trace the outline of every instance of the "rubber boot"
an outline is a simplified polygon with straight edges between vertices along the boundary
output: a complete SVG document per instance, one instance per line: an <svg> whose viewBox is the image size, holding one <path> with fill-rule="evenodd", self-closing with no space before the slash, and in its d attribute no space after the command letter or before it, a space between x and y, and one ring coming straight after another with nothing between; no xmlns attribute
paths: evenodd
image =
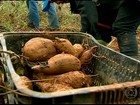
<svg viewBox="0 0 140 105"><path fill-rule="evenodd" d="M120 52L126 55L131 56L137 56L138 54L138 43L136 35L136 33L125 33L125 34L118 36L117 35L118 40L118 44L120 49Z"/></svg>

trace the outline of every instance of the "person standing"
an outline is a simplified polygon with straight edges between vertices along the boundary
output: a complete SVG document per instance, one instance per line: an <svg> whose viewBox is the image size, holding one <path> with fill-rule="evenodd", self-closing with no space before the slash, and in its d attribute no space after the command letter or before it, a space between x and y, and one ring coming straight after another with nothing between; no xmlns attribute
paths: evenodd
<svg viewBox="0 0 140 105"><path fill-rule="evenodd" d="M80 11L81 21L81 31L84 32L91 34L95 39L102 39L108 42L112 40L110 38L111 36L115 36L117 38L120 51L122 53L126 55L134 57L134 56L138 56L138 44L137 40L136 31L137 28L140 23L140 13L136 11L140 10L140 0L87 0L75 0L75 4L76 4L75 8L79 11ZM107 34L106 33L102 34L99 33L103 30L99 30L99 26L98 23L101 23L99 22L109 25L111 29L111 31L110 29L111 35L105 35ZM58 1L62 3L66 1L63 0L52 0L57 3ZM111 15L112 13L113 15L113 16Z"/></svg>
<svg viewBox="0 0 140 105"><path fill-rule="evenodd" d="M34 28L36 30L40 30L40 19L39 10L38 1L34 0L27 0L26 3L29 11L28 16L28 27ZM58 30L59 28L59 20L56 9L56 6L54 2L49 2L49 0L44 0L42 1L43 5L42 7L43 7L42 11L48 13L48 17L49 27L50 30Z"/></svg>

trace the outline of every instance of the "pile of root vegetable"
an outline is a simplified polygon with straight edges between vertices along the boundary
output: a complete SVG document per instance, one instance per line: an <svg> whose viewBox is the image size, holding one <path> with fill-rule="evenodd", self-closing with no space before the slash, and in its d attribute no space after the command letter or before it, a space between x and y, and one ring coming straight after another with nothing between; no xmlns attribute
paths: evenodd
<svg viewBox="0 0 140 105"><path fill-rule="evenodd" d="M64 38L55 37L53 40L41 37L34 37L36 38L32 38L25 43L22 49L22 53L24 60L28 66L32 72L30 78L26 76L20 76L23 78L21 78L23 82L23 87L25 86L28 88L33 89L33 83L37 87L43 92L49 92L62 91L71 89L75 89L85 87L93 86L93 76L88 74L84 71L84 68L91 62L92 58L96 57L96 51L98 47L99 46L86 47L86 45L77 43L73 44L68 39ZM31 81L32 82L27 82L27 81Z"/></svg>

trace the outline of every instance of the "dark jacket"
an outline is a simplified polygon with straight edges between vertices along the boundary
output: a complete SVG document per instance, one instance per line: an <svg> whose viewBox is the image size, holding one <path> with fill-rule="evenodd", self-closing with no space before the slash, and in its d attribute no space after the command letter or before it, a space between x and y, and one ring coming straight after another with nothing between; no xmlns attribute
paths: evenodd
<svg viewBox="0 0 140 105"><path fill-rule="evenodd" d="M106 5L110 8L115 9L119 8L119 7L122 3L124 0L95 0L95 3L96 2L100 3L102 5ZM85 0L69 0L70 5L71 13L78 14L81 12L78 10L78 5L76 1L81 1L81 2ZM94 0L92 0L93 2L94 2Z"/></svg>
<svg viewBox="0 0 140 105"><path fill-rule="evenodd" d="M75 14L79 14L80 11L78 10L75 0L69 0L70 4L71 13Z"/></svg>

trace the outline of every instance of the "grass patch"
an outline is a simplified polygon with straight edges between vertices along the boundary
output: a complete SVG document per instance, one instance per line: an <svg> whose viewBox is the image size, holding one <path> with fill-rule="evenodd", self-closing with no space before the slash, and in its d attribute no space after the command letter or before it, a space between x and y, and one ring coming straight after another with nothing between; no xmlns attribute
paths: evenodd
<svg viewBox="0 0 140 105"><path fill-rule="evenodd" d="M5 27L11 31L35 31L27 27L27 20L28 10L26 5L26 1L1 1L0 4L0 26L4 26ZM70 8L70 4L68 3L64 4L57 5L59 4L55 5L57 6L57 12L59 17L60 25L60 30L63 31L79 31L81 26L80 25L80 16L77 14L71 14ZM42 3L43 2L39 1L39 5L40 11L39 9L40 17L41 20L40 23L41 28L45 30L47 28L48 24L48 22L47 13L43 12L42 11Z"/></svg>

